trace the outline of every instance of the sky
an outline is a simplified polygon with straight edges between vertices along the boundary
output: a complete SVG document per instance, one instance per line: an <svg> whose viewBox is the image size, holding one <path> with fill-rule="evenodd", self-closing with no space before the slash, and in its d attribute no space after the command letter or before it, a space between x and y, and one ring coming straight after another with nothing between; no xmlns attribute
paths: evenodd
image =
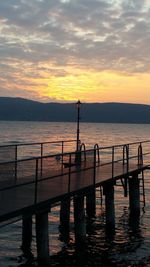
<svg viewBox="0 0 150 267"><path fill-rule="evenodd" d="M0 0L0 96L17 97L21 97L44 102L73 102L79 99L82 102L121 102L150 104L150 0L29 0Z"/></svg>

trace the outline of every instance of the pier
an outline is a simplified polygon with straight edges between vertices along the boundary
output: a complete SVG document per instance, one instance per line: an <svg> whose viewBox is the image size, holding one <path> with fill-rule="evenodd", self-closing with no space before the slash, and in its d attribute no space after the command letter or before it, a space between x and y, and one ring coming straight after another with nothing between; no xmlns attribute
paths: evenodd
<svg viewBox="0 0 150 267"><path fill-rule="evenodd" d="M49 249L48 216L52 206L60 205L60 230L66 238L69 234L70 204L71 199L73 199L74 213L74 221L75 241L80 243L84 242L86 235L86 219L94 218L96 210L96 190L98 187L105 202L105 210L106 218L105 223L107 232L115 232L115 206L114 202L115 186L123 186L124 197L129 197L129 208L131 218L137 218L140 214L141 210L145 205L144 171L150 169L150 141L136 142L127 144L104 147L95 144L93 148L87 150L84 142L79 144L78 150L76 150L76 140L69 140L67 141L62 141L39 143L20 144L0 146L0 224L3 225L15 218L22 218L22 251L26 257L30 257L32 242L32 216L34 215L36 219L36 232L37 254L38 262L46 266L50 266L49 257ZM50 147L59 146L59 153L50 153ZM71 147L72 151L67 152ZM37 152L34 155L33 151Z"/></svg>

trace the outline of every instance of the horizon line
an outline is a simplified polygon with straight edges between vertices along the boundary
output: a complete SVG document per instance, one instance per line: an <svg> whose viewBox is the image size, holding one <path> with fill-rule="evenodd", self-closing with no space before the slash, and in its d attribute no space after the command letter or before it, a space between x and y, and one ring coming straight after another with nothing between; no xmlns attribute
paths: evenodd
<svg viewBox="0 0 150 267"><path fill-rule="evenodd" d="M55 100L55 101L46 102L39 99L40 100L35 99L31 99L22 97L12 96L0 96L0 98L3 98L18 99L30 101L37 102L43 104L76 104L78 100L70 101ZM85 102L80 100L81 104L124 104L139 105L143 105L150 106L150 104L144 103L127 102L115 102L112 101L108 102L110 101L102 102Z"/></svg>

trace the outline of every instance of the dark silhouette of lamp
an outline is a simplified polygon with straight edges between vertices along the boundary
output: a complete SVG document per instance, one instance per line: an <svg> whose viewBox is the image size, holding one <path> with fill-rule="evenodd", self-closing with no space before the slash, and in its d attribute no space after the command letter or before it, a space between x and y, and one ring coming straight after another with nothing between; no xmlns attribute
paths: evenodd
<svg viewBox="0 0 150 267"><path fill-rule="evenodd" d="M80 155L81 157L80 152L80 148L79 150L80 142L80 111L81 103L79 99L76 104L77 110L77 133L76 148L76 156L75 160L77 164L78 163L80 162Z"/></svg>

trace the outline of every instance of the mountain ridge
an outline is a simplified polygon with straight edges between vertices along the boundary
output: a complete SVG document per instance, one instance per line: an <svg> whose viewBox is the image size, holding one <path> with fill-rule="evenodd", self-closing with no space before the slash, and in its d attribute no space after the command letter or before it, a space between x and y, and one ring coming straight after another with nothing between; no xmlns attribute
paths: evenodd
<svg viewBox="0 0 150 267"><path fill-rule="evenodd" d="M62 122L72 122L76 121L77 116L77 112L76 108L75 103L60 103L56 102L44 103L33 100L23 98L7 97L0 97L0 120L11 121L48 121L55 122L53 121ZM139 123L150 124L150 105L144 104L129 103L111 102L107 102L105 103L83 103L81 106L81 121L86 122L116 123Z"/></svg>

